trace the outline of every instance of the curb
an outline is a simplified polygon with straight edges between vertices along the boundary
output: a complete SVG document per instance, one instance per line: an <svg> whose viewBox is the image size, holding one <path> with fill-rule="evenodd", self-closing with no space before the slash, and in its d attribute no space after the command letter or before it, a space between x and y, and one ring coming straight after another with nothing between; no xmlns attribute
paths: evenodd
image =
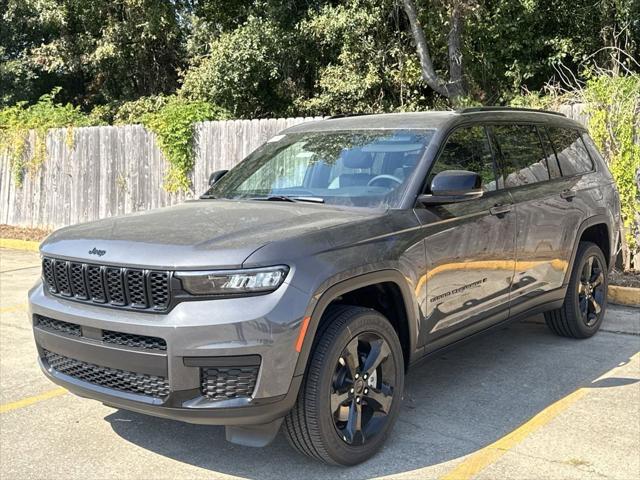
<svg viewBox="0 0 640 480"><path fill-rule="evenodd" d="M39 248L40 242L15 239L8 239L0 238L0 248L4 248L18 250L39 252Z"/></svg>
<svg viewBox="0 0 640 480"><path fill-rule="evenodd" d="M608 290L608 299L610 303L629 306L640 306L640 288L609 285Z"/></svg>

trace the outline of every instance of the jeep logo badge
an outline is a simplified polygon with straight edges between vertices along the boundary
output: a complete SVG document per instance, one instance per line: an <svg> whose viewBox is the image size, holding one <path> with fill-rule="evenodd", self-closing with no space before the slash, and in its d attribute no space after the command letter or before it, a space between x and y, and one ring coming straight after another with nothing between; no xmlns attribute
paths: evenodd
<svg viewBox="0 0 640 480"><path fill-rule="evenodd" d="M102 257L106 252L106 250L101 250L94 247L93 249L88 252L89 254L93 255L97 255L100 257Z"/></svg>

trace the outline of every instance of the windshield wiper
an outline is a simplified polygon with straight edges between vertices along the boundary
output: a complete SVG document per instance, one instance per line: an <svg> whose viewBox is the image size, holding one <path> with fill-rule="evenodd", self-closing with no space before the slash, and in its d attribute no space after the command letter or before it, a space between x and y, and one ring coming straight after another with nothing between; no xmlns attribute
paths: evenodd
<svg viewBox="0 0 640 480"><path fill-rule="evenodd" d="M200 196L199 199L214 199L219 198L215 196L210 194L204 194Z"/></svg>
<svg viewBox="0 0 640 480"><path fill-rule="evenodd" d="M270 201L294 202L292 203L300 202L323 203L325 202L322 197L302 196L271 195L270 196L260 197L255 197L250 200Z"/></svg>

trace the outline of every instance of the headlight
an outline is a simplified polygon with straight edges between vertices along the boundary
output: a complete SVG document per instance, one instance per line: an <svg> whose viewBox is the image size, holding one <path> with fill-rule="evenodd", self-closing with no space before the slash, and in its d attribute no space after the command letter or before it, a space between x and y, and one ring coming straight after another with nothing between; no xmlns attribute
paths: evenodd
<svg viewBox="0 0 640 480"><path fill-rule="evenodd" d="M178 272L174 275L181 280L184 290L194 295L231 295L273 292L282 284L289 270L286 266L272 267L253 269L209 271L205 272Z"/></svg>

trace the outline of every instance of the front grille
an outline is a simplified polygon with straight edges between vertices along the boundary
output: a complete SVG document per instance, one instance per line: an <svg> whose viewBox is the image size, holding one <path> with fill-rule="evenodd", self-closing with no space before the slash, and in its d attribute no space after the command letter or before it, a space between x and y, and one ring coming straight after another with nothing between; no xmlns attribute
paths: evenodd
<svg viewBox="0 0 640 480"><path fill-rule="evenodd" d="M73 262L46 257L43 258L42 271L43 280L48 291L55 295L95 304L103 304L116 307L141 310L164 311L168 309L171 299L170 282L171 276L169 271L155 271L125 268Z"/></svg>
<svg viewBox="0 0 640 480"><path fill-rule="evenodd" d="M244 366L242 367L205 367L201 368L201 380L202 394L206 397L212 400L224 400L233 398L250 397L255 387L258 374L259 366Z"/></svg>
<svg viewBox="0 0 640 480"><path fill-rule="evenodd" d="M166 351L167 347L165 339L134 334L130 334L112 331L104 330L102 334L102 342L131 347L140 348L151 350L157 350Z"/></svg>
<svg viewBox="0 0 640 480"><path fill-rule="evenodd" d="M169 395L169 384L166 378L104 367L77 360L44 350L45 359L51 369L64 374L89 383L121 391L163 399Z"/></svg>
<svg viewBox="0 0 640 480"><path fill-rule="evenodd" d="M74 336L81 336L81 327L78 325L62 321L52 319L36 315L34 319L35 321L35 325L39 327L44 329L61 333Z"/></svg>

